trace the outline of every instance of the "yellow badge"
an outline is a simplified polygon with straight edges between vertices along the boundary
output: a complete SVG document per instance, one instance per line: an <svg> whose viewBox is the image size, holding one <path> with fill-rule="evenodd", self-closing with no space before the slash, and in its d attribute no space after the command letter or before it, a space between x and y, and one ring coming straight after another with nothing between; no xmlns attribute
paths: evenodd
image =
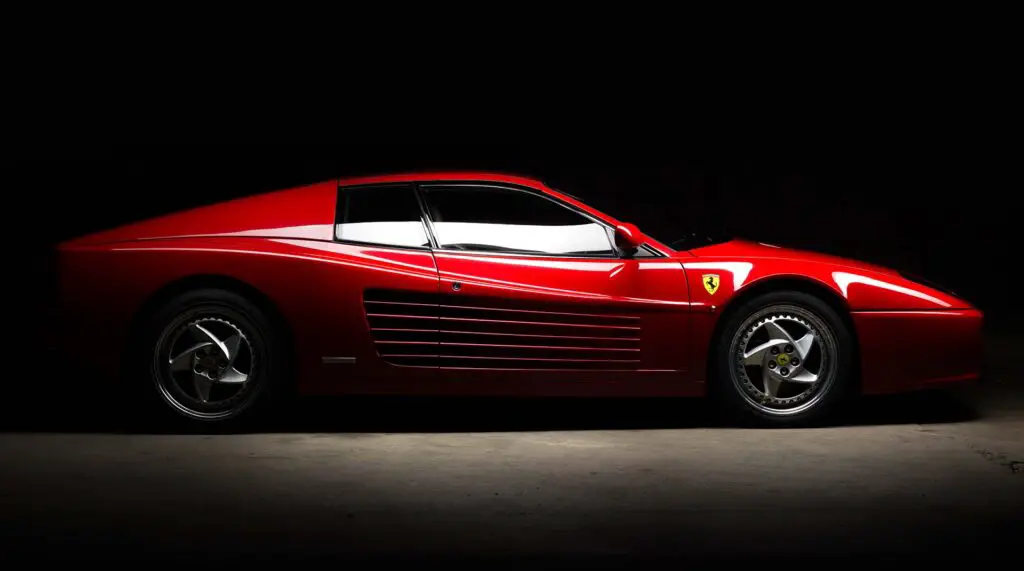
<svg viewBox="0 0 1024 571"><path fill-rule="evenodd" d="M715 294L719 287L720 281L719 275L715 274L704 274L702 277L702 282L704 286L708 293L712 295Z"/></svg>

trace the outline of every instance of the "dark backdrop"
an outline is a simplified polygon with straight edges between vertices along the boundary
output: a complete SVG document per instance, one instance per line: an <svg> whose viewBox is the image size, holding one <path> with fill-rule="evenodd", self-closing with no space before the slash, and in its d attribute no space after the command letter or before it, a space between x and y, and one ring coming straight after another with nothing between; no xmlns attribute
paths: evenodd
<svg viewBox="0 0 1024 571"><path fill-rule="evenodd" d="M1015 302L1020 254L1019 182L1012 170L1016 159L1008 152L983 147L976 142L921 139L850 144L820 141L798 147L778 148L766 142L757 147L707 149L630 141L528 145L274 145L118 146L81 144L18 149L5 155L2 178L12 259L6 281L41 303L46 301L50 249L59 240L141 218L219 200L338 177L414 170L477 169L516 173L539 178L656 235L680 234L691 228L725 229L751 239L848 256L910 271L952 288L987 312L989 327L1012 327L1018 313Z"/></svg>

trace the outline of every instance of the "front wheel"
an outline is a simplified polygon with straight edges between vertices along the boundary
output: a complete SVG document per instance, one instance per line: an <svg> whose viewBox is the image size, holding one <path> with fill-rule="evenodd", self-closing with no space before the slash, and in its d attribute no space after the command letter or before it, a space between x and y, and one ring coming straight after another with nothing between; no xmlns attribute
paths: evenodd
<svg viewBox="0 0 1024 571"><path fill-rule="evenodd" d="M855 351L851 333L835 310L818 298L804 293L786 291L769 293L749 301L732 313L724 329L717 351L718 391L730 408L769 425L797 425L820 421L848 395L852 383Z"/></svg>

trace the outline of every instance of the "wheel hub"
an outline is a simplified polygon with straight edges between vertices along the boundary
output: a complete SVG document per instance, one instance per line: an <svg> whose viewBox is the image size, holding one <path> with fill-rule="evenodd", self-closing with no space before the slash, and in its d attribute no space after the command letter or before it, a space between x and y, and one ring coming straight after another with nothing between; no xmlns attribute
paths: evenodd
<svg viewBox="0 0 1024 571"><path fill-rule="evenodd" d="M216 378L226 367L226 360L222 357L218 355L206 353L202 351L197 351L195 355L196 364L195 362L194 372L205 375L212 379Z"/></svg>

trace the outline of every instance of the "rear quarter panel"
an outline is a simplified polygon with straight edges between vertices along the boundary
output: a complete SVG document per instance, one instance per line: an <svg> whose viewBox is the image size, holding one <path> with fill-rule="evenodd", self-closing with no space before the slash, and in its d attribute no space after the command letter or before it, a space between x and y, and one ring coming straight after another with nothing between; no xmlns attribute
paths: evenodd
<svg viewBox="0 0 1024 571"><path fill-rule="evenodd" d="M362 301L362 290L373 287L403 289L436 293L438 280L430 252L371 248L320 241L285 238L190 238L146 241L66 249L61 253L62 279L61 288L67 347L78 357L114 377L121 372L122 352L136 332L132 327L135 316L144 303L168 284L196 276L224 276L243 282L263 293L274 305L290 327L297 354L297 373L303 391L328 392L335 386L334 371L322 365L322 356L356 356L359 370L345 369L369 380L395 374L394 368L380 366L366 327ZM402 373L411 383L430 372L410 369Z"/></svg>

